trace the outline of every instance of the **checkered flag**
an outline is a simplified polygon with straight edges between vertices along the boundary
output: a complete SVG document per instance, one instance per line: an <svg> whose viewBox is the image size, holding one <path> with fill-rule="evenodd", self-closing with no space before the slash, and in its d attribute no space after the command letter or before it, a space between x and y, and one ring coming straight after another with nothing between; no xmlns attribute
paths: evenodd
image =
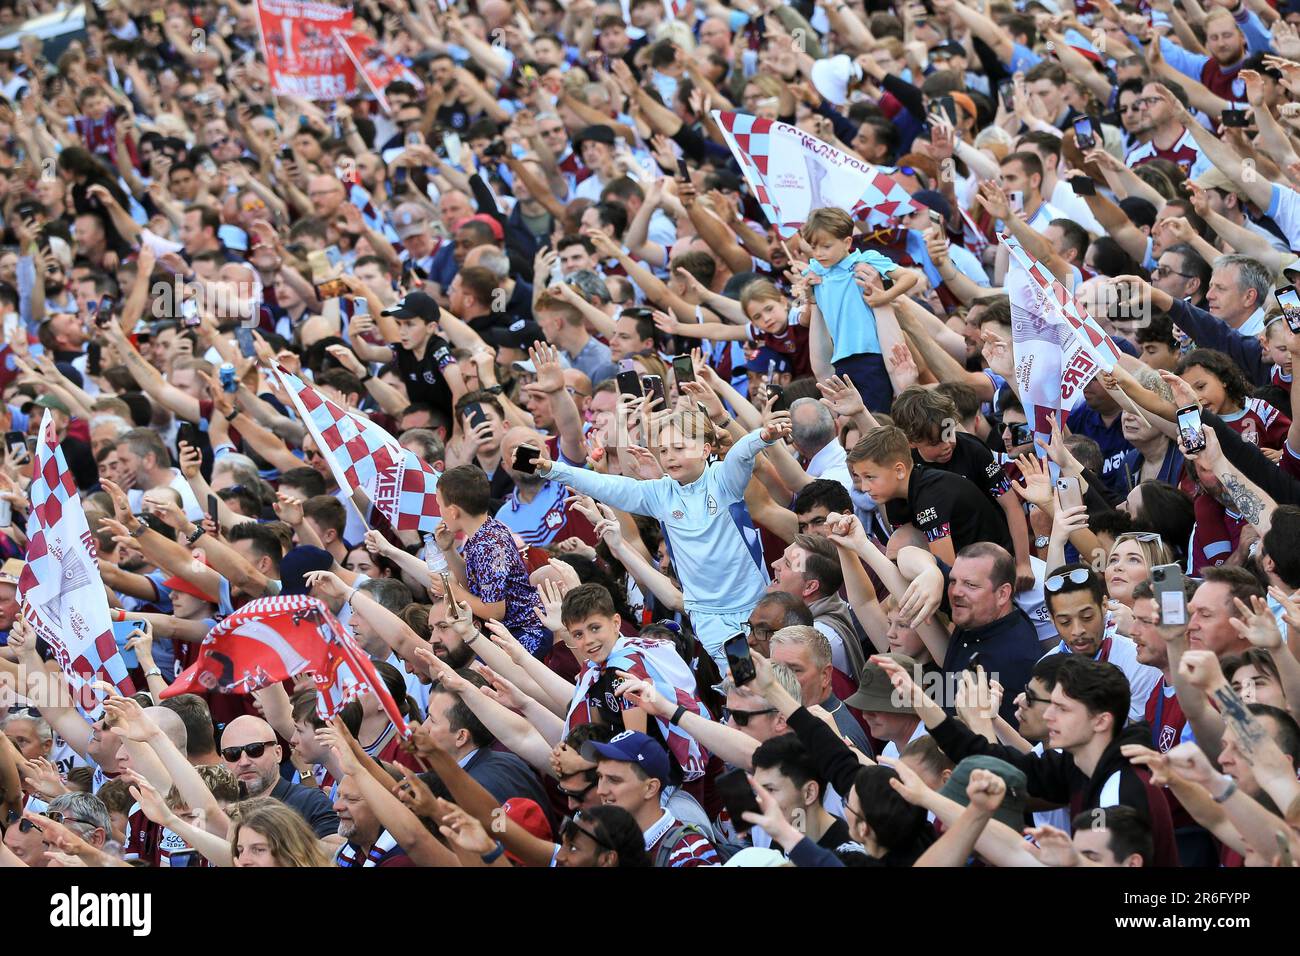
<svg viewBox="0 0 1300 956"><path fill-rule="evenodd" d="M916 210L906 190L879 167L859 161L794 126L742 113L713 110L713 115L747 182L769 222L775 225L782 236L789 239L804 223L812 209L827 207L840 208L876 227Z"/></svg>
<svg viewBox="0 0 1300 956"><path fill-rule="evenodd" d="M275 370L284 385L305 425L324 455L340 488L350 493L358 489L364 492L376 510L398 531L432 532L441 521L434 491L440 475L415 454L401 446L396 439L359 412L347 411L326 398L318 391L281 367Z"/></svg>
<svg viewBox="0 0 1300 956"><path fill-rule="evenodd" d="M113 685L123 694L135 693L114 637L105 591L98 569L94 538L89 529L78 492L59 444L51 413L47 410L42 421L29 493L32 506L26 530L29 539L27 562L19 578L17 597L24 617L49 646L73 689L76 705L85 713L96 711L103 694L92 685L100 680Z"/></svg>

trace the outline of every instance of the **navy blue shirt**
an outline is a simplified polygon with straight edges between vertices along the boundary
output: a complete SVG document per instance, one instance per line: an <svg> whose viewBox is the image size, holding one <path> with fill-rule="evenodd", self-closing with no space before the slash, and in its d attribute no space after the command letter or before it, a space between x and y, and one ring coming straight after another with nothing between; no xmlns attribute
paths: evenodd
<svg viewBox="0 0 1300 956"><path fill-rule="evenodd" d="M1006 616L981 627L956 629L953 633L943 665L943 673L951 680L970 666L973 655L978 654L977 662L992 679L996 679L1006 689L999 713L1013 726L1018 726L1014 699L1027 684L1034 666L1043 653L1035 626L1018 606L1014 606ZM951 715L953 708L944 707Z"/></svg>
<svg viewBox="0 0 1300 956"><path fill-rule="evenodd" d="M1114 493L1122 496L1127 493L1124 465L1125 457L1133 448L1124 438L1122 431L1122 415L1117 414L1110 427L1105 424L1100 414L1085 404L1076 409L1067 419L1067 425L1071 433L1088 437L1097 442L1100 447L1103 460L1101 480Z"/></svg>

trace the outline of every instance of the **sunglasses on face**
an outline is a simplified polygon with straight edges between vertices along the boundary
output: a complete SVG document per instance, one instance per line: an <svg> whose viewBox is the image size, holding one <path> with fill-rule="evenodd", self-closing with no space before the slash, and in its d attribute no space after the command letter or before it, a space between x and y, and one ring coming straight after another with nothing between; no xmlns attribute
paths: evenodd
<svg viewBox="0 0 1300 956"><path fill-rule="evenodd" d="M747 726L751 720L757 717L778 712L774 707L761 710L753 711L748 711L730 710L729 714L737 726L742 728Z"/></svg>
<svg viewBox="0 0 1300 956"><path fill-rule="evenodd" d="M1054 593L1060 590L1065 584L1067 580L1073 584L1080 586L1089 583L1091 571L1087 568L1075 568L1065 574L1052 575L1045 580L1044 585L1047 591Z"/></svg>
<svg viewBox="0 0 1300 956"><path fill-rule="evenodd" d="M229 763L237 763L245 753L252 759L262 758L268 747L275 746L275 741L271 742L260 742L250 743L242 746L228 747L222 749L221 754L224 760Z"/></svg>

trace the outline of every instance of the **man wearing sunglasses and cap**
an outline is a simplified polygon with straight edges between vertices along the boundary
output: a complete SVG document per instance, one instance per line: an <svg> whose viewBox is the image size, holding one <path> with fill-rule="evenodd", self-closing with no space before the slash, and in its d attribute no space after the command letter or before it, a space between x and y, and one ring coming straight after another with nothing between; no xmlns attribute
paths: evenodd
<svg viewBox="0 0 1300 956"><path fill-rule="evenodd" d="M1131 638L1116 631L1113 623L1108 623L1104 585L1100 576L1084 563L1072 563L1053 570L1044 579L1045 602L1061 641L1048 655L1067 653L1112 663L1122 671L1129 682L1131 691L1129 721L1143 721L1147 701L1162 677L1159 669L1138 662L1138 647Z"/></svg>

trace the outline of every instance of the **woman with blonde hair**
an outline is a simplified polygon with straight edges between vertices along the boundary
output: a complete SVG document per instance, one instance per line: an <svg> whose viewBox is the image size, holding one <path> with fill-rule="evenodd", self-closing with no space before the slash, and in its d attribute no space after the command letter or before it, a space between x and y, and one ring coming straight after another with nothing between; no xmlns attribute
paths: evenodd
<svg viewBox="0 0 1300 956"><path fill-rule="evenodd" d="M237 867L329 867L330 861L319 840L298 813L279 801L271 798L261 798L241 802L231 812L230 851L233 865Z"/></svg>
<svg viewBox="0 0 1300 956"><path fill-rule="evenodd" d="M1123 533L1117 536L1108 556L1106 566L1103 573L1109 598L1130 609L1134 603L1133 588L1141 582L1149 580L1151 568L1159 565L1173 563L1176 557L1164 543L1160 534L1155 532L1137 531Z"/></svg>

